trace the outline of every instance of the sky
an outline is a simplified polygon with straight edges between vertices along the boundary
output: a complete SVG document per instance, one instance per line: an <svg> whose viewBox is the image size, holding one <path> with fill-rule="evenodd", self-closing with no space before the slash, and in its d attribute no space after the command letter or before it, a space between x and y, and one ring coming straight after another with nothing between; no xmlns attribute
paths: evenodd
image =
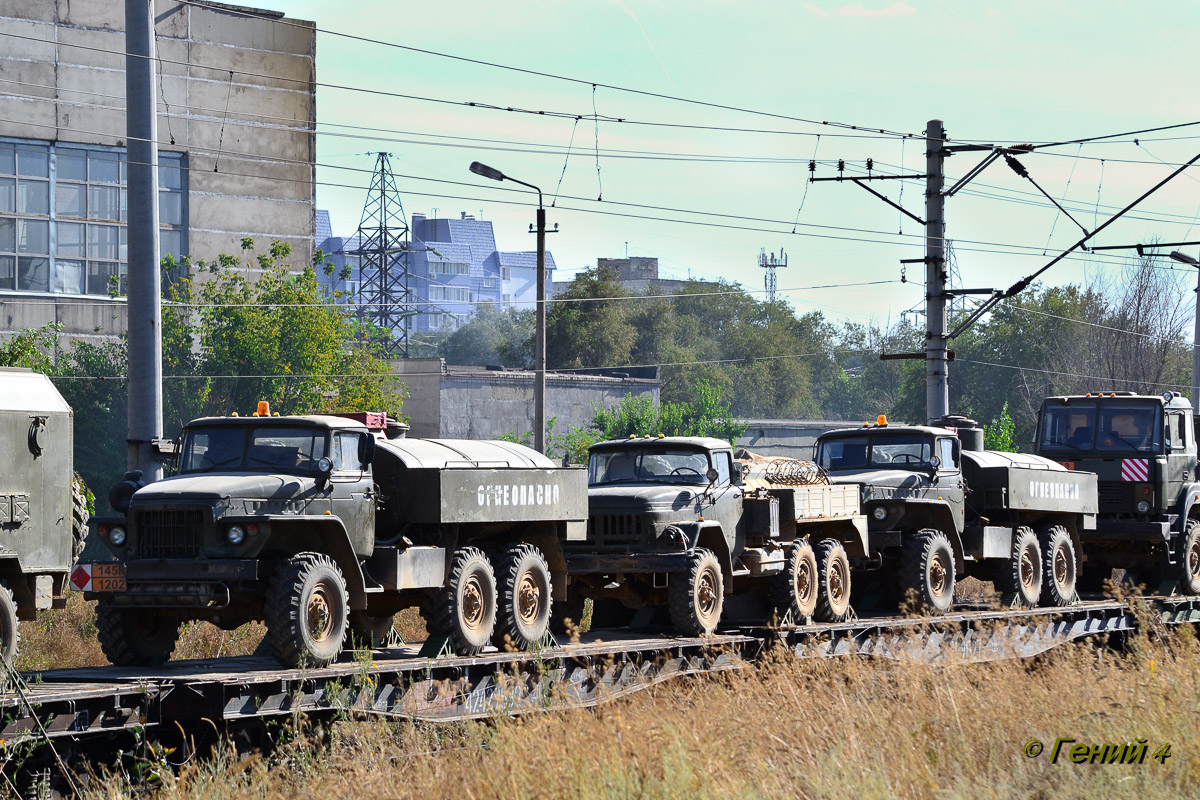
<svg viewBox="0 0 1200 800"><path fill-rule="evenodd" d="M763 295L758 253L786 251L788 267L778 272L779 294L801 312L819 310L832 320L885 325L923 303L922 268L899 261L923 256L923 227L851 183L807 182L811 159L818 177L855 174L906 174L923 174L926 121L941 118L954 145L1056 142L1200 121L1200 94L1196 90L1200 4L1187 0L1147 3L906 0L729 3L619 0L423 3L270 0L262 5L317 24L317 152L318 207L330 210L335 233L348 236L358 225L377 150L389 151L406 212L492 219L501 250L531 250L536 195L513 184L492 182L467 172L475 159L541 188L555 234L548 239L562 278L605 257L656 256L664 277L722 278ZM946 202L947 230L960 287L1005 287L1035 271L1200 151L1199 125L1044 149L1020 157L1032 178L1074 216L1063 216L1032 184L998 160ZM1200 163L1099 234L1093 245L1200 241ZM1119 279L1128 262L1123 250L1066 259L1042 278L1050 285ZM885 180L870 185L923 218L924 181ZM948 186L977 164L982 155L967 151L947 159ZM451 59L432 52L578 79L572 82ZM612 89L608 85L756 111L748 113ZM423 53L337 35L347 34L431 52ZM1176 265L1180 281L1195 281L1192 268ZM1182 250L1200 257L1200 244Z"/></svg>

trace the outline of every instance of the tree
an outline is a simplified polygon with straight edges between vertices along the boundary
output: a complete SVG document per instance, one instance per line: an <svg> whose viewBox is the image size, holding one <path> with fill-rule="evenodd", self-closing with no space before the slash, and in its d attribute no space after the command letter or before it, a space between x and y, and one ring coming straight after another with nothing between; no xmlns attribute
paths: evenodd
<svg viewBox="0 0 1200 800"><path fill-rule="evenodd" d="M990 450L1009 452L1016 452L1020 449L1015 442L1015 426L1012 418L1008 410L1008 403L1005 402L999 416L993 419L991 423L985 426L985 449Z"/></svg>
<svg viewBox="0 0 1200 800"><path fill-rule="evenodd" d="M64 327L59 323L48 323L38 328L17 332L6 341L0 342L0 366L9 367L22 367L47 374L53 370L55 353L57 349L58 337Z"/></svg>
<svg viewBox="0 0 1200 800"><path fill-rule="evenodd" d="M621 286L613 268L599 267L579 273L562 293L554 298L565 302L553 302L547 310L547 365L549 369L591 368L630 364L637 332L629 320L621 299L631 296Z"/></svg>

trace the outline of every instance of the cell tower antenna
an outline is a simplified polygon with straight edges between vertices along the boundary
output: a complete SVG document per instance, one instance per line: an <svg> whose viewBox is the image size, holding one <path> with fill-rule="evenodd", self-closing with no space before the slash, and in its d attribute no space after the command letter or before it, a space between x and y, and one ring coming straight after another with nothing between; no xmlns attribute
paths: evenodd
<svg viewBox="0 0 1200 800"><path fill-rule="evenodd" d="M385 333L384 347L388 356L409 358L409 320L417 314L409 286L409 229L387 152L379 152L357 234L357 247L344 254L359 257L361 288L360 319L371 323Z"/></svg>
<svg viewBox="0 0 1200 800"><path fill-rule="evenodd" d="M759 258L759 266L765 270L764 286L766 293L766 299L768 303L776 302L777 284L777 269L787 267L787 257L782 247L777 258L774 252L769 254L762 247Z"/></svg>

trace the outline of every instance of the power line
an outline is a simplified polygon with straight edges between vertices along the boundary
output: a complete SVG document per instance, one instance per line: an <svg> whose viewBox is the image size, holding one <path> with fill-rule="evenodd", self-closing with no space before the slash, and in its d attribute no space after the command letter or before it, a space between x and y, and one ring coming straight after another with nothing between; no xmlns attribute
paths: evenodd
<svg viewBox="0 0 1200 800"><path fill-rule="evenodd" d="M1114 383L1120 383L1162 387L1191 389L1186 385L1159 382L1088 375L1007 364L969 359L957 356L956 362L960 362L994 367L1066 377L1070 377Z"/></svg>

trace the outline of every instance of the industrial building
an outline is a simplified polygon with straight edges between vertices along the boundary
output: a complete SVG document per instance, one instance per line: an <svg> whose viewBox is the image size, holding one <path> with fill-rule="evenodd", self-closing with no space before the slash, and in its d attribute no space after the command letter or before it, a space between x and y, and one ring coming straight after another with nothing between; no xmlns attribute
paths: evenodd
<svg viewBox="0 0 1200 800"><path fill-rule="evenodd" d="M124 7L110 0L9 0L0 7L0 268L0 332L13 332L57 321L64 326L63 339L116 336L125 330L123 293L126 267L126 136ZM156 0L154 6L159 64L158 96L160 252L209 260L222 253L240 253L242 238L251 237L262 247L277 239L292 246L294 264L309 264L313 245L315 182L315 32L312 23L287 19L281 13L201 1Z"/></svg>

